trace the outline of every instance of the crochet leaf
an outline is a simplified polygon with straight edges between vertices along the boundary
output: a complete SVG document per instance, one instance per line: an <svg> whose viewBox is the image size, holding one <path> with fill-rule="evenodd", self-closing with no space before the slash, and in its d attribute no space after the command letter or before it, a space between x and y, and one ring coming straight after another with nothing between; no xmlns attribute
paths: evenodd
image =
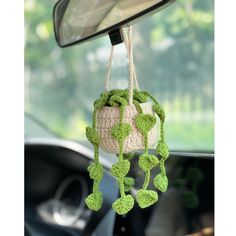
<svg viewBox="0 0 236 236"><path fill-rule="evenodd" d="M148 97L145 92L137 90L138 89L134 89L134 92L133 99L139 102L139 103L143 103L147 102Z"/></svg>
<svg viewBox="0 0 236 236"><path fill-rule="evenodd" d="M95 110L101 109L103 107L107 104L109 97L108 93L102 93L100 98L98 99L94 102L94 106Z"/></svg>
<svg viewBox="0 0 236 236"><path fill-rule="evenodd" d="M93 145L98 146L100 143L100 139L95 129L94 129L90 127L86 127L86 136L87 138Z"/></svg>
<svg viewBox="0 0 236 236"><path fill-rule="evenodd" d="M125 192L126 192L130 191L133 186L134 186L135 180L131 177L125 177L124 180L124 188Z"/></svg>
<svg viewBox="0 0 236 236"><path fill-rule="evenodd" d="M99 182L102 179L103 175L103 168L102 164L98 163L91 163L93 164L89 165L88 169L90 178Z"/></svg>
<svg viewBox="0 0 236 236"><path fill-rule="evenodd" d="M112 95L114 96L111 96L109 100L109 104L113 107L117 107L124 106L128 105L128 103L126 99L117 95Z"/></svg>
<svg viewBox="0 0 236 236"><path fill-rule="evenodd" d="M134 205L134 201L133 197L129 194L129 195L124 196L117 199L112 205L113 209L118 213L116 214L123 215L127 213L132 209Z"/></svg>
<svg viewBox="0 0 236 236"><path fill-rule="evenodd" d="M159 190L162 192L165 192L167 190L168 184L168 180L166 176L160 173L160 174L157 175L154 179L154 186Z"/></svg>
<svg viewBox="0 0 236 236"><path fill-rule="evenodd" d="M156 192L152 190L144 190L142 189L138 191L137 196L137 201L139 205L141 208L145 208L150 206L154 204L154 203L158 201L158 196Z"/></svg>
<svg viewBox="0 0 236 236"><path fill-rule="evenodd" d="M130 124L126 123L120 123L111 128L111 135L120 142L123 142L125 138L129 135L132 129Z"/></svg>
<svg viewBox="0 0 236 236"><path fill-rule="evenodd" d="M152 108L154 112L158 115L159 119L163 122L165 121L165 114L164 110L161 105L157 104L154 104Z"/></svg>
<svg viewBox="0 0 236 236"><path fill-rule="evenodd" d="M137 127L142 134L147 134L154 126L156 122L156 117L150 114L140 114L136 116L135 121Z"/></svg>
<svg viewBox="0 0 236 236"><path fill-rule="evenodd" d="M111 90L108 92L109 96L110 97L114 95L116 95L120 97L123 97L126 90L118 89L114 89L112 90Z"/></svg>
<svg viewBox="0 0 236 236"><path fill-rule="evenodd" d="M128 90L129 89L121 90L117 89L119 90L111 90L109 93L109 95L110 97L114 95L125 98L128 102L128 93L129 95Z"/></svg>
<svg viewBox="0 0 236 236"><path fill-rule="evenodd" d="M103 201L102 197L102 193L99 191L100 192L96 192L89 195L85 200L85 202L88 208L92 210L97 211L101 208Z"/></svg>
<svg viewBox="0 0 236 236"><path fill-rule="evenodd" d="M126 176L129 171L130 167L130 164L128 160L123 160L117 163L112 165L111 170L111 174L116 177L118 178L122 178Z"/></svg>
<svg viewBox="0 0 236 236"><path fill-rule="evenodd" d="M156 151L157 153L158 154L165 160L168 158L169 154L168 146L163 142L159 141L157 145Z"/></svg>
<svg viewBox="0 0 236 236"><path fill-rule="evenodd" d="M153 155L144 153L145 154L142 154L139 158L139 165L141 169L145 171L150 170L157 165L158 165L159 161L157 157Z"/></svg>

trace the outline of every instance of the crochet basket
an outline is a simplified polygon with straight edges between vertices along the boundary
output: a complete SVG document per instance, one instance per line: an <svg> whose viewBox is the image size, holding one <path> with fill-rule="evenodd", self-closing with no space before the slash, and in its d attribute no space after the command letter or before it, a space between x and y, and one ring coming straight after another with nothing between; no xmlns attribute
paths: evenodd
<svg viewBox="0 0 236 236"><path fill-rule="evenodd" d="M118 107L110 107L106 106L97 112L96 119L96 123L97 125L96 130L99 135L100 139L100 147L105 151L111 153L119 153L119 146L118 141L111 136L111 128L118 124L120 120L120 111ZM137 128L135 124L135 118L138 112L134 104L125 106L124 117L124 123L128 123L132 126L132 130L128 137L125 139L123 149L124 153L127 153L135 151L144 149L144 137ZM148 136L148 143L150 148L153 148L156 144L158 136L158 126L156 121L155 126L149 131ZM142 109L144 114L150 114L155 115L152 109L152 102L147 102L145 103L141 103L140 105Z"/></svg>

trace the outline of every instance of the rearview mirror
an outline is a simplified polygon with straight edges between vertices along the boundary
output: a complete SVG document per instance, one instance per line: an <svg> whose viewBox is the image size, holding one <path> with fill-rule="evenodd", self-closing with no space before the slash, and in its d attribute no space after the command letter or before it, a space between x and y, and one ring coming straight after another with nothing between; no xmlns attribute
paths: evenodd
<svg viewBox="0 0 236 236"><path fill-rule="evenodd" d="M115 44L123 41L117 35L117 30L124 26L129 26L145 15L153 14L167 6L176 0L95 0L91 1L87 0L59 0L54 7L53 15L55 36L59 46L65 47L80 43L96 37L98 37L108 33L113 35L114 39L112 43Z"/></svg>

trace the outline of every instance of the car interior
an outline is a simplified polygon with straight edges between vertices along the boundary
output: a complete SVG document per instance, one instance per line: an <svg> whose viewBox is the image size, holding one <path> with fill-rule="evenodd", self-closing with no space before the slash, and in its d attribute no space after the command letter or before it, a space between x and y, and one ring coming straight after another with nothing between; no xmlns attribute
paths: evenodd
<svg viewBox="0 0 236 236"><path fill-rule="evenodd" d="M214 53L213 41L214 1L186 0L115 1L111 0L90 1L78 0L41 1L37 0L25 0L26 47L25 64L25 228L25 236L73 236L77 235L110 236L132 235L137 236L207 236L214 235L214 74L212 58ZM103 90L110 48L114 45L113 80L114 86L120 88L127 87L127 66L122 28L133 26L134 59L141 87L149 90L161 101L166 112L166 138L170 152L166 165L166 171L169 181L167 192L159 193L158 202L144 209L140 208L136 201L132 210L124 215L117 214L112 208L112 204L119 197L119 187L116 179L110 172L111 167L118 160L116 155L100 150L100 162L105 170L100 185L100 190L103 194L103 203L100 211L92 211L85 205L85 199L93 189L93 182L87 169L94 159L93 146L86 140L85 129L92 121L93 102ZM129 192L133 197L143 185L144 174L139 167L139 157L144 151L138 150L130 160L131 167L128 176L134 178L134 184ZM151 171L151 178L155 177L159 169ZM149 188L155 190L154 184L150 183ZM151 148L150 153L155 155L155 150Z"/></svg>

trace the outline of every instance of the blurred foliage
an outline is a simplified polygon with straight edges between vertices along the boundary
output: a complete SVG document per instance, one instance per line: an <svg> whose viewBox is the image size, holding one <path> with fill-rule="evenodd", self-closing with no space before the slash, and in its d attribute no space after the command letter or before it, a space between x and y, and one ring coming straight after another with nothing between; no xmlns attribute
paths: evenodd
<svg viewBox="0 0 236 236"><path fill-rule="evenodd" d="M214 123L213 119L214 101L214 27L213 0L179 0L167 8L151 17L146 17L134 26L134 56L140 86L154 94L165 107L167 115L166 131L168 144L172 150L214 150ZM25 110L43 123L53 131L65 138L80 140L85 139L85 127L91 122L93 102L103 90L110 47L109 37L103 37L80 45L62 49L57 46L53 33L52 12L55 1L37 0L25 0L25 87ZM112 75L112 86L118 88L124 88L127 84L127 69L123 45L118 45L115 50L115 56Z"/></svg>

